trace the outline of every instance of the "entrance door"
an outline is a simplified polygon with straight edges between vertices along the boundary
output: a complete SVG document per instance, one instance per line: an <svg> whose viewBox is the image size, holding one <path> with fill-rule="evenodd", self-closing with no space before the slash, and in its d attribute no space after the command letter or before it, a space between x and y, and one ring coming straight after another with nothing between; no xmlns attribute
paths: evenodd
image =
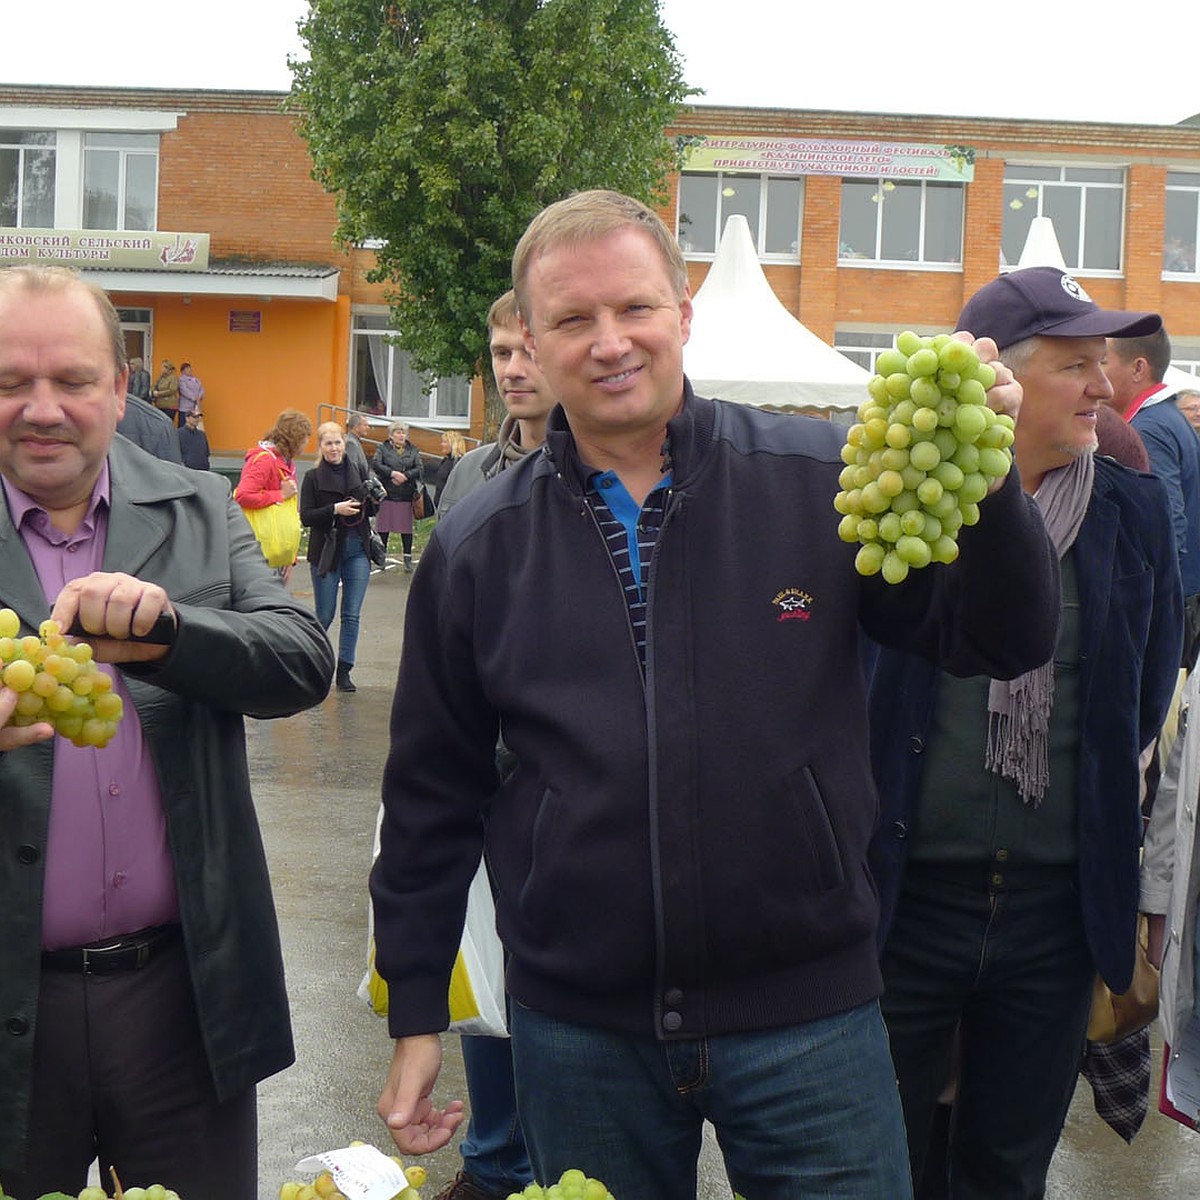
<svg viewBox="0 0 1200 1200"><path fill-rule="evenodd" d="M154 374L152 352L152 323L153 311L149 309L137 309L119 308L118 312L127 360L134 358L142 359L145 369Z"/></svg>

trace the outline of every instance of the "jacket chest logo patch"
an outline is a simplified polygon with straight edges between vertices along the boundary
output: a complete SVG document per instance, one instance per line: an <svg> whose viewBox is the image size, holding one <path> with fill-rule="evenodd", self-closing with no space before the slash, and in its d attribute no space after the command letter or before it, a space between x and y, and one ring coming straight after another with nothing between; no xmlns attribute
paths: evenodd
<svg viewBox="0 0 1200 1200"><path fill-rule="evenodd" d="M778 610L778 621L798 620L805 621L810 620L813 600L809 594L800 589L793 587L782 589L773 599L772 603Z"/></svg>

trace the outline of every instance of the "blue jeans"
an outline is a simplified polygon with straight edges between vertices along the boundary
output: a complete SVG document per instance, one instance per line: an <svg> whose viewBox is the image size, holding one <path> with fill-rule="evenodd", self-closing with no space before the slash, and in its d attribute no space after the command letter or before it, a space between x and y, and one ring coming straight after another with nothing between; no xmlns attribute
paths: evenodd
<svg viewBox="0 0 1200 1200"><path fill-rule="evenodd" d="M534 1179L517 1112L510 1039L476 1036L462 1036L461 1045L470 1102L470 1119L467 1133L460 1146L464 1170L469 1179L484 1191L503 1193L520 1191Z"/></svg>
<svg viewBox="0 0 1200 1200"><path fill-rule="evenodd" d="M792 1027L699 1040L660 1041L571 1025L510 1002L518 1105L536 1176L554 1182L566 1168L576 1167L602 1180L619 1200L695 1200L703 1121L713 1124L733 1189L752 1200L904 1200L912 1196L901 1111L883 1023L876 1003Z"/></svg>
<svg viewBox="0 0 1200 1200"><path fill-rule="evenodd" d="M1070 867L1033 869L999 887L988 885L994 869L985 862L976 869L909 864L882 962L885 984L883 1003L903 1105L914 1173L920 1177L937 1099L949 1076L952 1050L957 1039L959 1058L949 1149L950 1194L957 1200L1039 1200L1044 1196L1046 1176L1075 1089L1083 1052L1095 969L1088 949L1077 887Z"/></svg>
<svg viewBox="0 0 1200 1200"><path fill-rule="evenodd" d="M338 660L349 665L354 663L360 623L360 615L370 576L370 561L360 540L354 532L349 532L345 539L339 564L336 568L323 577L318 575L316 564L310 564L316 614L323 628L327 631L332 623L336 610L339 581L342 586L342 592Z"/></svg>

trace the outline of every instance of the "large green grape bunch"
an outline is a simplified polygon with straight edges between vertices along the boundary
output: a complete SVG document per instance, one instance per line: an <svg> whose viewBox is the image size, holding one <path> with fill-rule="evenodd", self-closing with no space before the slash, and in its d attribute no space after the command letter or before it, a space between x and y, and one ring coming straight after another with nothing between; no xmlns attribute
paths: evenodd
<svg viewBox="0 0 1200 1200"><path fill-rule="evenodd" d="M19 695L10 723L19 727L48 721L59 734L79 746L105 747L114 735L124 712L122 698L112 690L113 680L93 662L91 646L84 642L70 643L53 620L42 621L38 635L20 636L20 619L12 609L0 609L0 682Z"/></svg>
<svg viewBox="0 0 1200 1200"><path fill-rule="evenodd" d="M527 1185L523 1191L510 1193L506 1200L615 1200L603 1182L596 1179L587 1177L583 1171L576 1169L565 1170L557 1183L547 1186L534 1183Z"/></svg>
<svg viewBox="0 0 1200 1200"><path fill-rule="evenodd" d="M947 334L924 338L908 330L898 335L895 347L880 354L856 423L849 428L842 452L843 467L833 507L843 516L837 530L843 541L860 544L854 566L864 577L880 573L888 583L900 583L912 569L956 560L958 531L979 521L979 506L993 481L1011 470L1014 422L1007 414L997 414L986 404L986 394L996 381L993 367L980 362L974 347Z"/></svg>

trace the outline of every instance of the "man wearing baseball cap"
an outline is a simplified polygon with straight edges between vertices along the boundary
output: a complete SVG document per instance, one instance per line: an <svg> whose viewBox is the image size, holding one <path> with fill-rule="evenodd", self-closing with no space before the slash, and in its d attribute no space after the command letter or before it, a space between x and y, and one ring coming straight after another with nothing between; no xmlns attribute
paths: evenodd
<svg viewBox="0 0 1200 1200"><path fill-rule="evenodd" d="M1167 711L1178 667L1182 630L1182 593L1165 491L1159 481L1096 455L1096 412L1113 392L1102 368L1108 337L1136 336L1161 326L1158 315L1101 310L1069 274L1042 266L1003 275L970 298L957 326L993 340L1024 390L1013 450L1022 485L1035 498L1060 557L1063 600L1058 644L1052 661L1008 684L982 677L958 679L904 653L883 649L872 683L872 754L883 812L871 859L881 892L885 1015L905 1113L914 1181L920 1180L938 1095L948 1078L956 1034L961 1054L949 1150L950 1194L955 1200L1040 1198L1080 1069L1096 972L1116 994L1128 990L1133 972L1139 899L1139 752L1155 739Z"/></svg>

